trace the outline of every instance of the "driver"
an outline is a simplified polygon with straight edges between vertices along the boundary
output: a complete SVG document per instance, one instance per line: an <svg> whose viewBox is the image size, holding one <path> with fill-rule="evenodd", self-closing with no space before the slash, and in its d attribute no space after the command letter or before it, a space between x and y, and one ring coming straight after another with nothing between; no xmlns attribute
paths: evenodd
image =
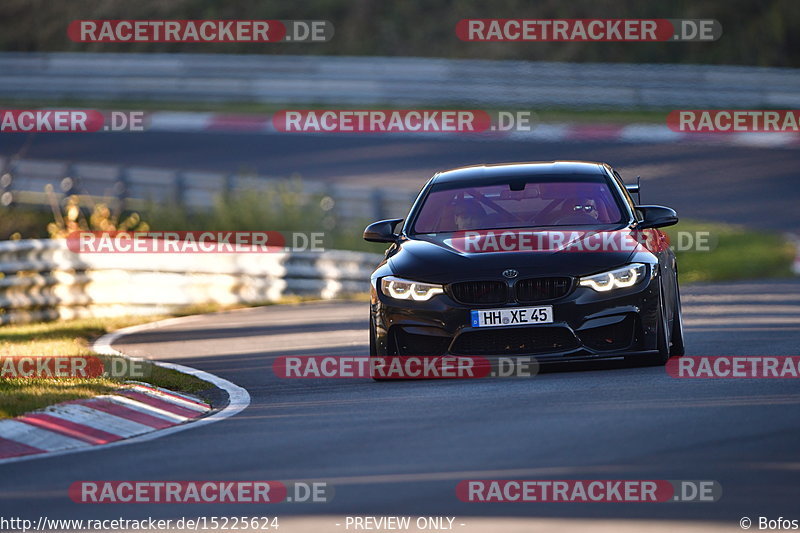
<svg viewBox="0 0 800 533"><path fill-rule="evenodd" d="M599 217L599 213L597 209L596 200L592 198L584 197L582 198L577 198L572 201L572 210L573 214L583 213L592 216L596 221Z"/></svg>
<svg viewBox="0 0 800 533"><path fill-rule="evenodd" d="M486 213L479 203L474 200L462 200L455 205L453 210L456 230L470 230L479 229L482 223Z"/></svg>

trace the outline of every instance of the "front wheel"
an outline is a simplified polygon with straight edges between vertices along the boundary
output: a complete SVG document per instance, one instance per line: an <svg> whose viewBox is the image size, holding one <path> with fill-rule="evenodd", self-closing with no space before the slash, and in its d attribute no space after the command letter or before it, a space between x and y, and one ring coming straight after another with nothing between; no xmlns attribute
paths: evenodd
<svg viewBox="0 0 800 533"><path fill-rule="evenodd" d="M375 370L374 362L377 357L377 347L374 321L371 314L370 319L369 346L370 352L370 358L369 363L370 375L373 381L380 382L393 380L391 379L380 376Z"/></svg>
<svg viewBox="0 0 800 533"><path fill-rule="evenodd" d="M658 353L644 356L635 356L629 359L630 363L639 364L642 366L664 366L670 357L670 340L668 337L668 325L664 309L663 290L661 290L658 308L657 346Z"/></svg>
<svg viewBox="0 0 800 533"><path fill-rule="evenodd" d="M376 339L374 321L372 316L370 313L369 347L369 353L370 357L376 357L377 355Z"/></svg>
<svg viewBox="0 0 800 533"><path fill-rule="evenodd" d="M670 339L671 343L670 354L671 356L680 357L685 354L682 313L680 297L678 284L676 280L676 295L675 310L673 314L673 324Z"/></svg>

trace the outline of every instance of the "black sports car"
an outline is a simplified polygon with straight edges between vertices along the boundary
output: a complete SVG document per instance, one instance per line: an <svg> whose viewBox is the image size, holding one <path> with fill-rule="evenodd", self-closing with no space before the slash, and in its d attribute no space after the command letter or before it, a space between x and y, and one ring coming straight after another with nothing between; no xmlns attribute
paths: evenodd
<svg viewBox="0 0 800 533"><path fill-rule="evenodd" d="M683 355L684 346L676 260L663 232L654 229L677 223L676 211L666 207L636 205L630 194L638 194L638 184L625 186L619 174L607 164L586 162L545 162L471 166L438 173L422 188L399 232L394 229L403 219L385 220L373 223L363 231L366 241L392 243L371 278L370 351L372 357L403 356L533 356L540 362L623 357L645 364L664 364L671 355Z"/></svg>

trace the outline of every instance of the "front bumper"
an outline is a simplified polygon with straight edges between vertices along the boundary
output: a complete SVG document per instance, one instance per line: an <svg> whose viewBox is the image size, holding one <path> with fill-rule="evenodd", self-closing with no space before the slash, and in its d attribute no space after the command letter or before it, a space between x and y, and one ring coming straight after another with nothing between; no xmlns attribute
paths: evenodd
<svg viewBox="0 0 800 533"><path fill-rule="evenodd" d="M494 357L534 356L539 362L551 362L606 358L657 353L660 287L660 276L645 279L633 287L616 289L607 293L599 293L587 287L576 286L566 295L555 300L521 304L513 301L498 305L469 305L458 302L448 294L438 295L425 302L397 300L382 294L373 279L371 305L372 323L374 328L376 356L431 356L448 355ZM472 327L470 314L473 309L531 307L550 304L553 309L553 323L546 324L491 327Z"/></svg>

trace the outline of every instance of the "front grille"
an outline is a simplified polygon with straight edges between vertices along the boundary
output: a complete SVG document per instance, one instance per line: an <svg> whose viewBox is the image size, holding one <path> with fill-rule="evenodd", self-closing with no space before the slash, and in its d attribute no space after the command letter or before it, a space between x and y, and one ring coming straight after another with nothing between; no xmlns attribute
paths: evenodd
<svg viewBox="0 0 800 533"><path fill-rule="evenodd" d="M566 351L579 347L576 338L566 327L532 327L530 328L503 328L471 331L465 332L458 336L450 350L451 354L458 355L488 356L495 355L526 355Z"/></svg>
<svg viewBox="0 0 800 533"><path fill-rule="evenodd" d="M520 280L515 284L516 300L521 303L531 303L555 299L565 296L569 292L571 285L571 279L567 277L545 277L543 278L532 278Z"/></svg>
<svg viewBox="0 0 800 533"><path fill-rule="evenodd" d="M624 320L610 325L587 329L577 332L584 345L596 350L617 350L629 347L634 340L635 326L635 320L633 316L627 316Z"/></svg>
<svg viewBox="0 0 800 533"><path fill-rule="evenodd" d="M466 282L458 282L450 285L450 291L454 299L460 303L469 304L498 304L507 302L507 286L505 282L501 281L470 281Z"/></svg>

